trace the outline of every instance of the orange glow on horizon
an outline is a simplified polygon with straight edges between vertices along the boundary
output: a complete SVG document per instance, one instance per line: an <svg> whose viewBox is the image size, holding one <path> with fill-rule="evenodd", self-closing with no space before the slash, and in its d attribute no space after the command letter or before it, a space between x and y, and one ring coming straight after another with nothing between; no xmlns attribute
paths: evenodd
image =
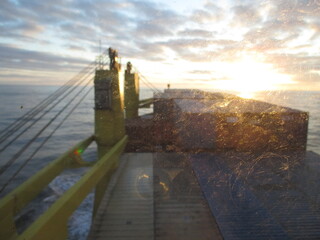
<svg viewBox="0 0 320 240"><path fill-rule="evenodd" d="M263 62L255 56L249 55L244 55L239 61L231 62L226 62L220 65L220 69L221 75L225 76L225 80L218 80L214 81L215 88L240 92L239 96L251 98L254 92L261 91L273 90L277 90L281 88L281 85L294 84L294 81L292 80L292 76L278 72L272 64Z"/></svg>

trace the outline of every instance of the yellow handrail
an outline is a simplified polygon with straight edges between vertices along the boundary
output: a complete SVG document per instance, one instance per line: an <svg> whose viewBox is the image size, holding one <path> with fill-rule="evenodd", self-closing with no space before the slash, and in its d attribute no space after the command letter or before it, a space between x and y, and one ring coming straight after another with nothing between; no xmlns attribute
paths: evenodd
<svg viewBox="0 0 320 240"><path fill-rule="evenodd" d="M110 169L119 157L123 150L127 141L126 136L116 144L98 161L91 168L84 176L59 199L40 217L24 232L18 236L16 232L14 221L14 216L33 199L38 195L41 190L45 187L66 168L68 168L78 164L82 165L85 163L80 158L77 153L81 152L89 146L95 138L91 136L66 152L13 191L0 201L0 239L62 239L67 237L67 221L69 217L87 195Z"/></svg>
<svg viewBox="0 0 320 240"><path fill-rule="evenodd" d="M152 102L154 101L154 98L149 98L145 99L139 100L139 104L142 104Z"/></svg>
<svg viewBox="0 0 320 240"><path fill-rule="evenodd" d="M147 98L149 99L144 99L139 101L139 108L149 108L151 104L155 103L154 102L154 99L152 98Z"/></svg>
<svg viewBox="0 0 320 240"><path fill-rule="evenodd" d="M74 154L80 149L85 149L91 144L94 139L94 136L92 136L82 141L66 152L55 160L50 163L44 168L30 178L3 198L0 202L0 239L8 239L16 236L16 230L14 222L14 216L33 199L57 176L66 168L72 166L74 161L74 159L78 157Z"/></svg>
<svg viewBox="0 0 320 240"><path fill-rule="evenodd" d="M60 239L67 238L67 220L89 193L112 167L117 160L124 149L127 141L127 136L125 136L114 146L72 187L59 199L40 217L23 233L17 238L23 240L34 239Z"/></svg>

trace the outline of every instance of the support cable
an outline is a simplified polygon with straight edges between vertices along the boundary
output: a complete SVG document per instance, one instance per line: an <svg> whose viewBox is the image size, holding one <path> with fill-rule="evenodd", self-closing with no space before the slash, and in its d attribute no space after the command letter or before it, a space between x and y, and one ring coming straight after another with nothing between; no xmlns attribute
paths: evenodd
<svg viewBox="0 0 320 240"><path fill-rule="evenodd" d="M31 109L26 113L22 116L17 119L4 129L0 131L0 142L1 144L5 140L8 135L11 135L11 133L17 130L21 127L21 122L26 122L26 121L29 117L29 115L34 113L35 111L48 102L51 102L51 100L56 98L63 94L67 89L74 85L74 81L77 81L80 76L86 74L92 67L96 66L96 62L94 61L87 66L79 72L76 76L72 78L59 88L46 98L40 103L38 105ZM107 49L100 55L101 59L102 57L107 55L108 51L108 49ZM19 125L18 127L15 125Z"/></svg>
<svg viewBox="0 0 320 240"><path fill-rule="evenodd" d="M152 91L157 92L162 92L156 87L143 75L142 74L136 67L135 70L139 75L140 76L142 77L140 78Z"/></svg>
<svg viewBox="0 0 320 240"><path fill-rule="evenodd" d="M62 120L55 128L35 150L23 163L19 168L8 180L2 187L0 190L0 193L2 193L5 189L12 181L21 171L30 161L37 153L46 143L61 126L80 104L90 92L93 88L92 86L81 98L76 104L67 114Z"/></svg>
<svg viewBox="0 0 320 240"><path fill-rule="evenodd" d="M139 74L142 78L143 79L151 85L153 89L154 89L159 92L161 92L158 88L154 86L152 82L151 82L140 72L138 72Z"/></svg>
<svg viewBox="0 0 320 240"><path fill-rule="evenodd" d="M151 85L142 78L139 79L150 89L154 92L160 92L158 90L152 87L152 85Z"/></svg>
<svg viewBox="0 0 320 240"><path fill-rule="evenodd" d="M29 122L28 119L30 119L30 120L32 119L37 115L43 110L55 101L51 101L53 102L48 102L40 108L38 109L28 116L28 118L27 120L26 118L8 132L1 138L0 143L0 144L4 142L16 132L22 127L28 123ZM74 85L70 85L72 86L68 86L61 94L57 95L54 100L55 100L59 97ZM53 108L51 106L50 110ZM46 113L49 112L49 111L46 111ZM0 152L2 151L1 149ZM23 132L25 132L24 130Z"/></svg>
<svg viewBox="0 0 320 240"><path fill-rule="evenodd" d="M61 115L61 114L74 100L85 88L92 80L91 78L86 84L87 85L83 86L81 90L77 93L73 97L48 123L30 140L10 159L7 161L5 165L0 168L0 175L1 175L14 163L29 146L35 141L46 128L50 126L50 125L57 117Z"/></svg>
<svg viewBox="0 0 320 240"><path fill-rule="evenodd" d="M0 149L0 153L2 152L14 142L23 134L27 131L39 121L48 113L55 107L63 100L73 92L79 86L75 85L77 86L73 86L73 88L63 96L47 110L46 111L42 113L42 115L31 123L32 124L28 126L4 146ZM81 81L79 84L83 83L89 77L88 75L85 79L81 80ZM0 176L2 172L1 173L1 168L0 171Z"/></svg>
<svg viewBox="0 0 320 240"><path fill-rule="evenodd" d="M63 91L63 89L75 80L78 79L79 75L82 75L84 71L92 65L92 63L89 64L89 65L80 71L77 75L72 78L59 88L56 90L50 95L46 98L40 103L38 105L31 109L26 113L24 115L17 119L12 123L4 129L0 131L0 135L1 134L9 129L19 121L25 117L33 111L39 107L45 102L46 102L51 99L54 95L59 93L59 92Z"/></svg>
<svg viewBox="0 0 320 240"><path fill-rule="evenodd" d="M144 80L147 84L150 84L148 85L152 87L150 88L152 88L157 92L161 92L161 90L160 90L156 87L149 81L147 81L149 80L142 75L141 76L142 78L140 79Z"/></svg>
<svg viewBox="0 0 320 240"><path fill-rule="evenodd" d="M13 133L18 130L29 121L27 120L35 116L49 105L57 98L60 96L71 87L84 76L88 74L88 70L90 71L92 63L91 63L79 73L74 77L62 86L40 103L38 105L31 109L25 114L16 120L5 129L0 132L0 143L4 142Z"/></svg>

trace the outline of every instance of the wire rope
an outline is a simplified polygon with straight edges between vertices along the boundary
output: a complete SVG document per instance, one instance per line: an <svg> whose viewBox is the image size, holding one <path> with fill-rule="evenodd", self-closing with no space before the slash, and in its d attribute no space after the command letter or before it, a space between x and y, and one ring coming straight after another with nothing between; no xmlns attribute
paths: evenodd
<svg viewBox="0 0 320 240"><path fill-rule="evenodd" d="M138 74L139 74L140 78L142 81L142 82L146 83L144 84L148 86L146 87L149 87L152 91L160 93L158 92L162 92L150 82L136 67L135 70Z"/></svg>
<svg viewBox="0 0 320 240"><path fill-rule="evenodd" d="M81 73L90 68L88 67L92 65L92 63L91 63L84 69L75 77L68 81L64 86L59 88L59 89L49 96L35 107L29 110L26 114L19 118L13 123L15 124L11 124L4 130L6 131L2 131L2 135L0 138L0 144L7 140L12 134L18 130L27 123L29 119L35 116L53 102L52 100L54 100L61 96L63 94L70 88L78 81L82 79L80 78L76 78L82 74L84 77L89 72ZM72 85L69 84L73 81Z"/></svg>
<svg viewBox="0 0 320 240"><path fill-rule="evenodd" d="M55 107L63 100L73 92L79 86L73 86L73 88L62 97L47 110L46 111L42 113L42 115L35 120L28 126L4 146L0 149L0 153L2 152L14 142L22 135L38 122L48 113ZM88 78L84 78L79 84L83 83ZM0 173L1 175L1 171L0 169Z"/></svg>
<svg viewBox="0 0 320 240"><path fill-rule="evenodd" d="M17 170L8 180L5 184L4 183L1 189L0 188L0 193L4 191L5 189L12 181L22 170L30 161L37 153L46 143L53 135L62 125L74 111L80 104L90 92L93 88L92 86L81 98L75 105L67 114L62 120L53 130L44 140L33 152L23 163Z"/></svg>
<svg viewBox="0 0 320 240"><path fill-rule="evenodd" d="M44 127L30 140L11 158L7 161L5 165L0 168L0 175L1 175L14 163L29 146L34 142L47 127L49 127L52 122L65 110L84 89L92 80L91 78L86 84L87 85L83 86L81 90L71 99L69 101Z"/></svg>

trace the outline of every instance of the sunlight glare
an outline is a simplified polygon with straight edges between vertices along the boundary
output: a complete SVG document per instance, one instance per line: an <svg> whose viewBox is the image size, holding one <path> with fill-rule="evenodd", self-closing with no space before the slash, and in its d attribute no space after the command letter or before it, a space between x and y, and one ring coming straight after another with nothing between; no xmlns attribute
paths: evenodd
<svg viewBox="0 0 320 240"><path fill-rule="evenodd" d="M251 98L254 92L260 91L273 90L277 90L281 85L286 84L290 84L294 83L292 80L290 75L284 74L277 72L274 66L269 63L265 63L258 59L257 60L254 56L246 55L241 58L241 61L224 63L220 70L225 77L225 80L219 80L215 81L216 87L222 89L240 92L239 96L241 95L242 97Z"/></svg>
<svg viewBox="0 0 320 240"><path fill-rule="evenodd" d="M246 91L242 91L244 92L239 92L237 95L242 98L245 98L250 99L254 98L255 95L254 92Z"/></svg>

